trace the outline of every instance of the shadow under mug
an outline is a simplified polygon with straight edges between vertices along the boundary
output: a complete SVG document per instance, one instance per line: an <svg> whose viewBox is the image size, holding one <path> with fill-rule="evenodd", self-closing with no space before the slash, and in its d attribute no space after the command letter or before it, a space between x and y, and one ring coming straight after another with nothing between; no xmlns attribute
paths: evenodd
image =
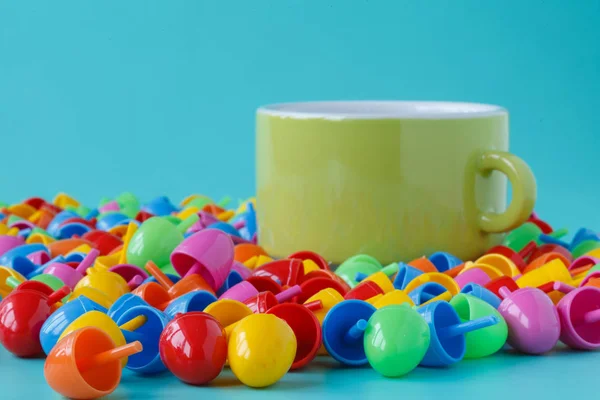
<svg viewBox="0 0 600 400"><path fill-rule="evenodd" d="M519 158L507 152L509 139L508 114L502 107L470 103L379 101L343 101L278 104L262 107L257 111L256 148L258 242L270 254L280 258L299 250L313 250L331 262L339 264L352 255L363 253L373 256L384 264L409 260L438 251L446 251L462 259L474 259L502 241L502 233L521 225L532 212L536 196L536 183L530 168ZM507 207L507 177L512 186L512 199Z"/></svg>

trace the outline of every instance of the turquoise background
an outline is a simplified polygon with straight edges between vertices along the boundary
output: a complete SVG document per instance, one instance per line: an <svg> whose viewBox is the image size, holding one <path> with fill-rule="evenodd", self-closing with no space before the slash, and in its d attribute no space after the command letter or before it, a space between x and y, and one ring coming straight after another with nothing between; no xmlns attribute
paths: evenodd
<svg viewBox="0 0 600 400"><path fill-rule="evenodd" d="M115 1L72 0L68 1L0 1L0 128L3 162L0 200L15 202L33 194L51 197L60 189L90 204L129 189L146 199L165 193L177 201L190 192L245 197L254 192L254 111L260 105L274 102L331 99L407 99L476 101L504 105L511 113L511 150L529 162L537 177L539 189L538 212L556 225L600 227L600 214L594 212L598 194L596 153L592 151L600 125L600 45L600 1L549 0L467 1L363 0Z"/></svg>
<svg viewBox="0 0 600 400"><path fill-rule="evenodd" d="M556 226L599 228L597 155L600 120L600 47L600 1L533 0L475 1L252 0L228 1L71 0L67 1L0 1L0 147L3 157L0 178L0 200L15 202L33 194L50 198L60 189L89 204L129 189L146 199L165 193L177 201L190 192L245 197L254 192L254 111L261 104L286 101L352 99L403 99L476 101L504 105L511 113L511 149L529 163L537 176L539 191L538 213ZM303 398L310 395L380 397L392 395L415 398L444 397L472 393L482 396L566 397L593 386L598 356L560 351L546 357L520 357L509 353L476 362L466 361L448 370L418 370L399 383L381 378L367 368L357 373L315 365L307 372L289 375L271 390L257 391L235 385L231 377L218 380L219 390L190 388L169 377L142 379L128 374L113 399L156 398L205 395L216 398L238 394L263 398L294 394ZM16 361L0 349L0 381L9 398L49 398L50 391L41 378L41 361Z"/></svg>

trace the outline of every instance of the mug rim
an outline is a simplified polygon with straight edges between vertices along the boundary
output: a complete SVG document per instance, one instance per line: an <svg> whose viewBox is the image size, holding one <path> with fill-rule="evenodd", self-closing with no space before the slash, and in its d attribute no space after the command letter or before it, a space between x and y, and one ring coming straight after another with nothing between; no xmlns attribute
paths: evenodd
<svg viewBox="0 0 600 400"><path fill-rule="evenodd" d="M299 119L353 120L380 119L463 119L489 117L507 115L508 111L503 107L490 104L467 102L429 101L415 101L373 100L361 101L352 100L348 101L320 101L276 103L258 107L257 114L286 118Z"/></svg>

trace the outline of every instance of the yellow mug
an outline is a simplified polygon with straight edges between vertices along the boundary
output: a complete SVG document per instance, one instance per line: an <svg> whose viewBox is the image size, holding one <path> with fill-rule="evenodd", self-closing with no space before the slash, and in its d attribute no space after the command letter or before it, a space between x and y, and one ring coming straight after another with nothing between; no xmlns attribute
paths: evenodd
<svg viewBox="0 0 600 400"><path fill-rule="evenodd" d="M336 265L358 253L370 254L384 264L414 259L438 251L446 251L463 259L474 259L502 240L502 233L519 226L532 213L536 195L536 184L531 170L520 158L508 153L508 112L500 106L467 103L379 101L342 101L277 104L262 107L257 110L256 143L256 166L258 237L261 246L274 257L284 257L298 250L313 250ZM507 176L513 188L511 203L507 206Z"/></svg>

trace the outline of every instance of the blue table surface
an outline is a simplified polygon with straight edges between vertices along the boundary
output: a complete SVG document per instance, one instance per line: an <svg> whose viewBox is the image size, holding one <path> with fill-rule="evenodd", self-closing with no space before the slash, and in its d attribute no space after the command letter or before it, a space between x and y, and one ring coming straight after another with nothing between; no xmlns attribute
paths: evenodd
<svg viewBox="0 0 600 400"><path fill-rule="evenodd" d="M264 389L251 389L240 383L227 368L209 386L199 387L185 385L168 373L150 377L137 376L125 370L119 387L106 400L189 398L219 399L224 398L263 399L305 399L309 396L325 396L331 398L366 398L440 399L456 397L512 400L516 398L544 399L563 398L570 396L597 398L595 380L600 362L600 354L593 352L576 352L559 345L554 351L544 356L529 356L506 350L487 358L476 360L465 360L447 369L434 369L418 368L402 378L392 379L383 378L370 368L344 368L331 359L321 356L302 371L289 373L275 385ZM57 399L62 397L52 391L43 378L43 359L17 359L1 348L0 356L0 399Z"/></svg>

